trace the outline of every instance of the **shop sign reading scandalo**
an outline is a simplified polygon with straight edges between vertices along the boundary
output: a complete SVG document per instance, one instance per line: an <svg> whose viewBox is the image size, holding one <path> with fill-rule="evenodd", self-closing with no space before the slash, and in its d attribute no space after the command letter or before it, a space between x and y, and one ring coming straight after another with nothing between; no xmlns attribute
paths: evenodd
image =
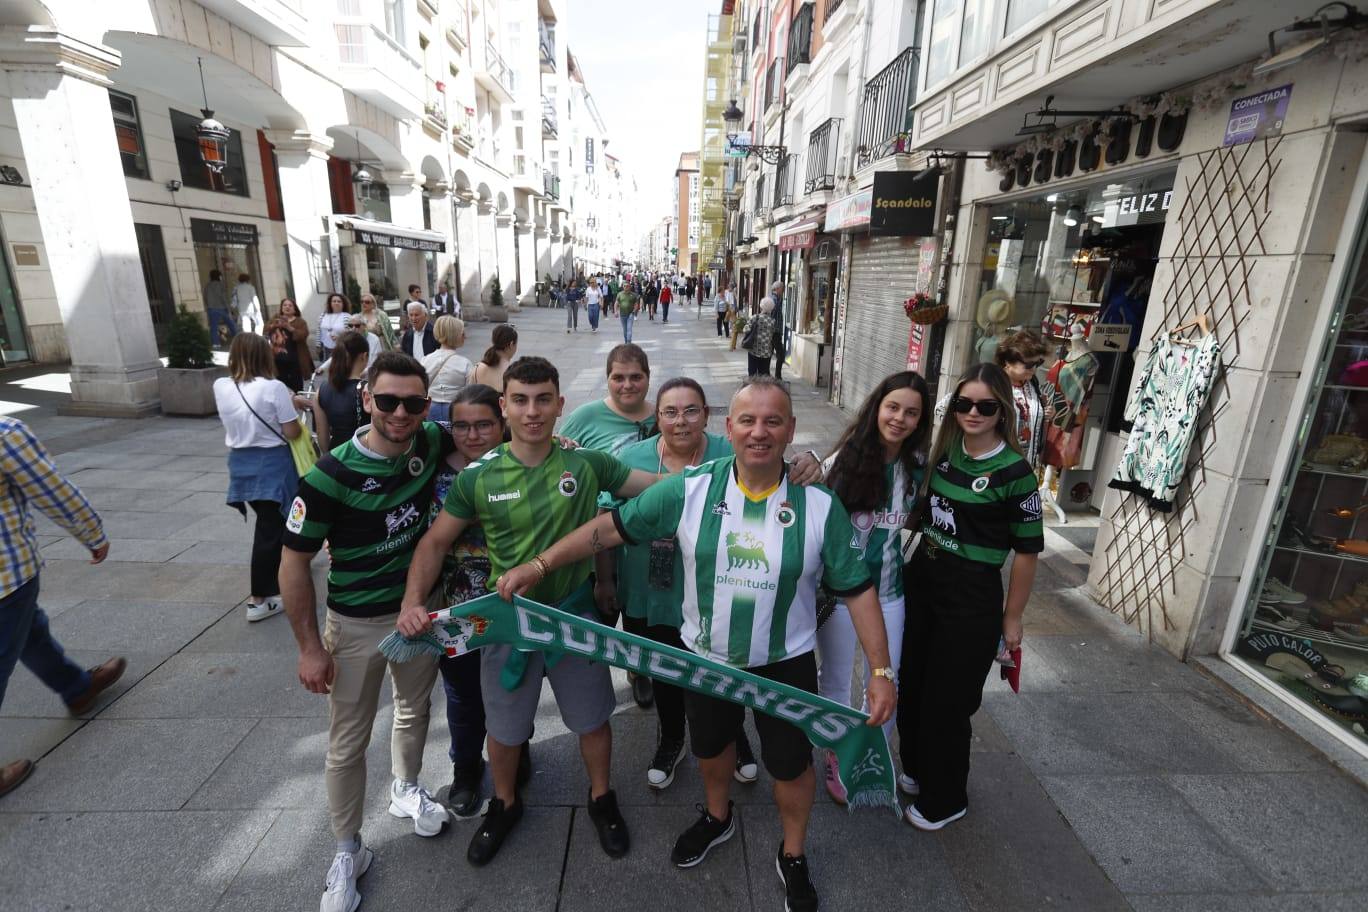
<svg viewBox="0 0 1368 912"><path fill-rule="evenodd" d="M935 176L920 172L903 171L899 172L877 172L874 178L870 225L870 235L884 235L926 237L934 236L939 181Z"/></svg>

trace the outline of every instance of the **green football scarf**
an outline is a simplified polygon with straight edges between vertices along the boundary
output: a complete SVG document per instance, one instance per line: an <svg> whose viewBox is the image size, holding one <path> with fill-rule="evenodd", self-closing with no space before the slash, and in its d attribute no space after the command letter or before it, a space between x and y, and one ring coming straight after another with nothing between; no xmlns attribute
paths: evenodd
<svg viewBox="0 0 1368 912"><path fill-rule="evenodd" d="M799 727L814 745L835 751L839 777L848 794L848 807L888 807L898 812L891 755L882 727L867 725L868 715L822 697L677 648L671 647L517 596L512 605L493 593L431 614L434 631L412 641L394 632L380 644L380 651L391 660L403 662L424 655L457 656L491 643L506 644L526 651L539 650L576 655L639 673L686 689L764 712Z"/></svg>

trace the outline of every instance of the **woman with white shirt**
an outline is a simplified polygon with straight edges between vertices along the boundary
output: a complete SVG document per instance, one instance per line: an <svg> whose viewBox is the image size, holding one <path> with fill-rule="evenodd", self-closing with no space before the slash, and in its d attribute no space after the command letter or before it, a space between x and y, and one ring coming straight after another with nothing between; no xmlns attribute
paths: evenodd
<svg viewBox="0 0 1368 912"><path fill-rule="evenodd" d="M428 419L442 423L447 422L452 402L457 394L469 381L472 365L468 358L456 351L465 341L464 321L449 315L442 315L434 322L434 335L439 344L439 348L425 356L421 362L429 377L429 395L432 399Z"/></svg>
<svg viewBox="0 0 1368 912"><path fill-rule="evenodd" d="M338 336L348 329L348 317L351 305L347 297L340 293L332 293L328 297L325 307L325 311L320 318L319 327L319 340L322 356L319 360L324 361L331 357Z"/></svg>
<svg viewBox="0 0 1368 912"><path fill-rule="evenodd" d="M229 478L226 502L245 516L248 503L256 515L250 570L251 589L246 618L252 623L282 612L278 576L286 513L297 492L298 477L288 442L302 433L291 391L275 377L275 364L271 344L262 336L245 332L233 338L228 355L229 376L217 379L213 387L218 414L224 426Z"/></svg>
<svg viewBox="0 0 1368 912"><path fill-rule="evenodd" d="M239 317L239 324L244 332L263 334L265 322L256 289L251 283L251 276L245 272L238 275L238 283L233 292L233 301Z"/></svg>

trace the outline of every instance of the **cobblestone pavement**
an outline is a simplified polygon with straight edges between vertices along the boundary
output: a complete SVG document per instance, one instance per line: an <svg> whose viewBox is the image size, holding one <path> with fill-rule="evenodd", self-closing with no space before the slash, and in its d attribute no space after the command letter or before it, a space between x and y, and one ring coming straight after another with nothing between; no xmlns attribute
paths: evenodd
<svg viewBox="0 0 1368 912"><path fill-rule="evenodd" d="M250 530L223 502L226 480L221 428L215 420L158 419L119 421L55 416L63 377L42 371L10 376L1 410L28 418L103 515L114 546L107 564L89 567L79 546L41 520L45 557L42 602L61 641L87 665L116 652L130 657L127 677L89 715L74 719L21 667L0 712L0 758L41 757L33 779L0 802L0 910L291 910L316 908L332 849L322 782L327 704L298 687L294 644L284 619L248 626L243 617ZM1368 834L1368 800L1361 789L1298 739L1249 709L1220 682L1144 644L1081 594L1077 551L1063 547L1045 563L1028 611L1022 694L992 680L975 723L971 814L938 834L920 834L887 813L846 814L819 795L808 849L824 909L1051 910L1362 910L1368 897L1363 856ZM742 832L697 868L679 872L666 859L675 834L692 821L702 785L691 762L663 794L646 788L644 770L654 748L655 717L636 708L620 675L614 781L635 842L628 858L612 862L598 849L582 805L587 789L574 740L561 725L547 694L537 724L528 817L493 865L474 871L462 858L475 823L461 822L439 838L421 839L387 813L389 698L375 723L364 834L378 858L361 883L364 910L780 910L783 896L772 865L779 828L767 782L736 789ZM720 405L744 371L744 354L727 352L707 313L676 309L670 324L641 322L636 339L651 355L656 383L680 373L697 377ZM602 358L621 337L617 319L606 319L599 334L565 335L561 311L532 310L515 315L524 354L545 354L559 365L570 407L604 394ZM797 389L800 447L830 444L845 421L817 390ZM424 782L435 789L449 779L440 711L429 734ZM484 350L490 326L471 326L468 354Z"/></svg>

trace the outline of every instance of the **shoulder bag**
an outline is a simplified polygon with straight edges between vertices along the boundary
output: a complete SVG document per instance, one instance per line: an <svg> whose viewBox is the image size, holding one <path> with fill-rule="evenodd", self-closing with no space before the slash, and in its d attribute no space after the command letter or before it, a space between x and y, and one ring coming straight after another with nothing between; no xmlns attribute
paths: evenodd
<svg viewBox="0 0 1368 912"><path fill-rule="evenodd" d="M742 348L748 350L752 349L757 339L757 328L758 318L752 317L746 322L740 344Z"/></svg>
<svg viewBox="0 0 1368 912"><path fill-rule="evenodd" d="M248 410L273 434L289 448L298 474L302 478L316 463L318 459L317 449L311 434L301 422L301 434L292 440L287 438L255 411L246 398L239 383L235 382L234 385Z"/></svg>

